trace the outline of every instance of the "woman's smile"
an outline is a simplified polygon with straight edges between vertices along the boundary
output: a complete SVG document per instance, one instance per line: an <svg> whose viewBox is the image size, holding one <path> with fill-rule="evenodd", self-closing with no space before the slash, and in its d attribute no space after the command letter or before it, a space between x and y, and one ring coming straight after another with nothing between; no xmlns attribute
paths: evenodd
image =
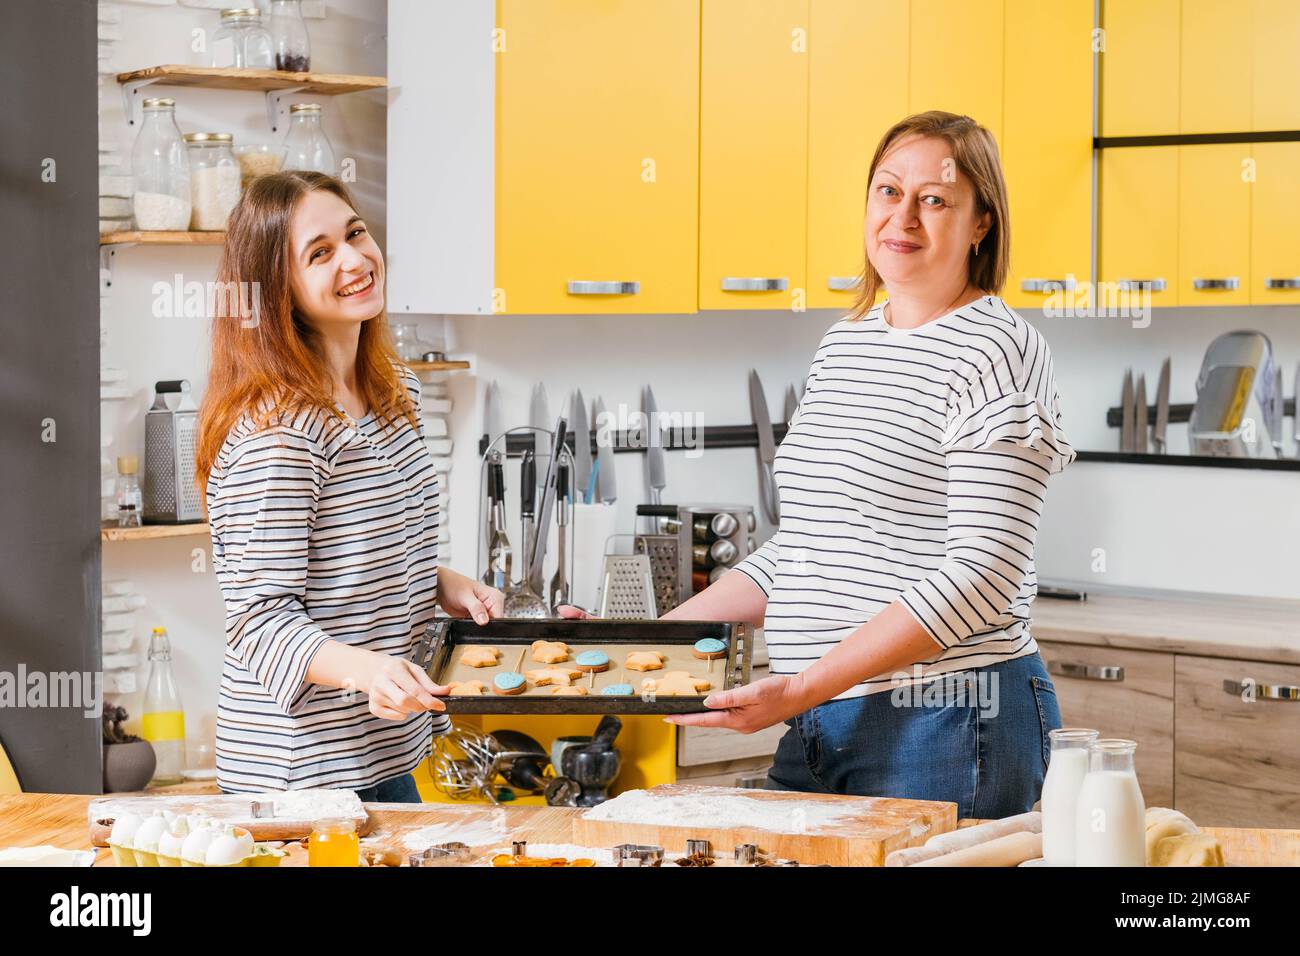
<svg viewBox="0 0 1300 956"><path fill-rule="evenodd" d="M884 239L883 244L886 248L895 253L906 254L919 251L922 247L917 243L906 240L892 239Z"/></svg>
<svg viewBox="0 0 1300 956"><path fill-rule="evenodd" d="M349 283L338 290L336 295L343 298L367 294L375 289L374 272L369 270L364 276Z"/></svg>

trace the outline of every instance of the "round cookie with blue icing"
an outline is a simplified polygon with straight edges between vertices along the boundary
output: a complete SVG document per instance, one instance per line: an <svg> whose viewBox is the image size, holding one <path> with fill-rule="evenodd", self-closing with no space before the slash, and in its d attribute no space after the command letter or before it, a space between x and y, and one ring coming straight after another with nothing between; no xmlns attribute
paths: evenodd
<svg viewBox="0 0 1300 956"><path fill-rule="evenodd" d="M692 650L693 656L702 660L710 660L724 657L727 652L727 646L725 642L715 638L704 638L695 643Z"/></svg>
<svg viewBox="0 0 1300 956"><path fill-rule="evenodd" d="M610 664L610 660L607 654L600 651L593 650L583 652L577 655L574 661L574 667L584 672L602 672L608 670Z"/></svg>
<svg viewBox="0 0 1300 956"><path fill-rule="evenodd" d="M526 688L526 681L523 675L517 672L502 672L493 678L493 691L500 695L517 695L523 693Z"/></svg>
<svg viewBox="0 0 1300 956"><path fill-rule="evenodd" d="M635 694L635 690L631 684L623 683L618 683L606 686L601 690L601 694L605 696L631 696Z"/></svg>

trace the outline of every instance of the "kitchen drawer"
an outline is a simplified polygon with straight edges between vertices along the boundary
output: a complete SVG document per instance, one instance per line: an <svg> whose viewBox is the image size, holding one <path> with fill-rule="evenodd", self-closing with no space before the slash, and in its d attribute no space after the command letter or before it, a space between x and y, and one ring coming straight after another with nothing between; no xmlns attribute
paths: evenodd
<svg viewBox="0 0 1300 956"><path fill-rule="evenodd" d="M1300 681L1300 666L1177 655L1175 713L1178 746L1175 755L1175 806L1201 825L1237 827L1295 827L1300 824L1300 699L1293 698ZM1250 679L1259 690L1253 700L1244 699L1241 691L1224 689L1225 680L1243 684ZM1265 699L1264 687L1290 687L1293 699Z"/></svg>
<svg viewBox="0 0 1300 956"><path fill-rule="evenodd" d="M675 782L704 786L713 786L764 789L772 762L770 757L757 757L724 762L679 768Z"/></svg>
<svg viewBox="0 0 1300 956"><path fill-rule="evenodd" d="M1040 651L1055 685L1064 726L1096 728L1102 736L1130 739L1137 741L1136 768L1146 806L1174 806L1174 660L1171 654L1039 641ZM1062 667L1081 666L1089 668L1116 668L1122 679L1104 680L1094 676L1072 676L1061 672Z"/></svg>

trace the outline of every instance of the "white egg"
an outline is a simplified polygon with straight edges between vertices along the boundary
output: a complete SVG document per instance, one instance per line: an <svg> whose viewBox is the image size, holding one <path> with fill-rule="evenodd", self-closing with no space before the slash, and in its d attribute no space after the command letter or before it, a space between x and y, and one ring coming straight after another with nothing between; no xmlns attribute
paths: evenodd
<svg viewBox="0 0 1300 956"><path fill-rule="evenodd" d="M175 858L182 856L182 850L186 835L169 832L164 832L158 842L157 853L162 856Z"/></svg>
<svg viewBox="0 0 1300 956"><path fill-rule="evenodd" d="M218 834L212 828L202 827L191 831L182 844L181 853L181 858L188 861L201 864L205 861L207 850Z"/></svg>
<svg viewBox="0 0 1300 956"><path fill-rule="evenodd" d="M134 848L149 852L156 851L160 836L166 831L166 819L159 814L147 818L141 823L134 836Z"/></svg>
<svg viewBox="0 0 1300 956"><path fill-rule="evenodd" d="M116 818L109 838L109 842L122 847L131 847L136 833L144 821L140 816L132 813L125 813Z"/></svg>
<svg viewBox="0 0 1300 956"><path fill-rule="evenodd" d="M183 838L189 834L190 830L189 822L187 817L183 815L178 815L170 819L167 826L167 833L174 837Z"/></svg>
<svg viewBox="0 0 1300 956"><path fill-rule="evenodd" d="M239 863L243 859L251 852L251 848L246 848L243 840L231 834L222 834L213 839L207 850L206 857L206 863L210 866L225 866Z"/></svg>

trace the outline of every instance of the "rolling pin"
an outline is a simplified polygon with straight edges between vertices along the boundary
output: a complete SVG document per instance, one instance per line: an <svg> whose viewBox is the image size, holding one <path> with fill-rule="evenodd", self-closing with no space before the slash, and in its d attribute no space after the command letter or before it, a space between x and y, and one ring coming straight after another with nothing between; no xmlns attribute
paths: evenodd
<svg viewBox="0 0 1300 956"><path fill-rule="evenodd" d="M1014 867L1027 860L1042 857L1042 834L1022 831L1003 836L963 849L934 857L912 865L921 867Z"/></svg>
<svg viewBox="0 0 1300 956"><path fill-rule="evenodd" d="M922 846L905 848L891 852L886 858L885 866L907 866L917 864L928 859L971 847L996 838L1019 832L1039 833L1041 829L1041 811L1032 811L935 836Z"/></svg>

